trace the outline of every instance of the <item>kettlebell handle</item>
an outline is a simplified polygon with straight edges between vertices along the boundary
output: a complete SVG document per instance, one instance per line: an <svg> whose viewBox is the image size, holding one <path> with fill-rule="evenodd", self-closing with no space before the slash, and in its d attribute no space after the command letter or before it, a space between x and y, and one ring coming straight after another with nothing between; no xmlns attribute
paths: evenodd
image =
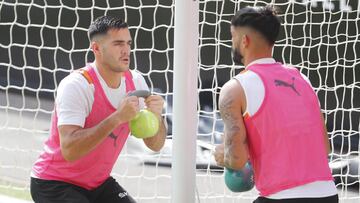
<svg viewBox="0 0 360 203"><path fill-rule="evenodd" d="M141 97L145 99L149 96L151 95L150 91L146 90L133 90L135 91L131 91L126 95L129 96L134 96Z"/></svg>

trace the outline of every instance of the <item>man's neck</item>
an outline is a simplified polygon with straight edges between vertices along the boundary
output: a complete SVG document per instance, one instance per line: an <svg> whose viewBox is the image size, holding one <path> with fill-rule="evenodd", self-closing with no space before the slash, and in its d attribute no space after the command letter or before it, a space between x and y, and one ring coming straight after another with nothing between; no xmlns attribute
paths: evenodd
<svg viewBox="0 0 360 203"><path fill-rule="evenodd" d="M121 83L121 79L122 73L120 72L116 72L111 70L110 67L108 67L105 65L97 61L95 61L95 64L98 71L100 75L103 79L107 85L109 87L114 89L119 87Z"/></svg>
<svg viewBox="0 0 360 203"><path fill-rule="evenodd" d="M254 61L265 58L272 58L272 54L270 53L258 53L260 54L253 55L246 58L244 58L244 66L246 67Z"/></svg>

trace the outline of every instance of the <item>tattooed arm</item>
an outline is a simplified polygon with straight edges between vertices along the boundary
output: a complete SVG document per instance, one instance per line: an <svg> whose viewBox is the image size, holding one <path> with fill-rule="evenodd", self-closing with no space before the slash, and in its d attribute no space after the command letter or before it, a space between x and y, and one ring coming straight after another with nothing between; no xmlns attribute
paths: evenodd
<svg viewBox="0 0 360 203"><path fill-rule="evenodd" d="M218 146L215 153L215 158L219 164L233 169L241 169L246 163L248 159L248 149L246 139L246 131L243 119L242 113L245 108L246 103L244 91L241 85L235 80L229 80L223 87L220 93L219 104L220 111L224 124L224 141L223 145ZM220 159L223 157L223 160ZM221 155L223 152L223 156Z"/></svg>

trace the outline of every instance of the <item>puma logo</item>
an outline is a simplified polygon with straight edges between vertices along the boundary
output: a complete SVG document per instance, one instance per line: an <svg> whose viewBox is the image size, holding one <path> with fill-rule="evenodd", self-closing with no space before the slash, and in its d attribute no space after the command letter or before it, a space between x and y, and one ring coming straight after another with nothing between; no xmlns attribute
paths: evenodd
<svg viewBox="0 0 360 203"><path fill-rule="evenodd" d="M119 136L117 136L112 133L110 133L109 137L113 139L114 139L114 147L116 147L117 146L116 141L118 137Z"/></svg>
<svg viewBox="0 0 360 203"><path fill-rule="evenodd" d="M125 128L121 128L119 133L118 134L118 135L115 135L112 131L108 136L109 137L112 139L114 139L114 147L117 147L117 139L119 136L120 135L123 136L123 135L126 131L126 129Z"/></svg>
<svg viewBox="0 0 360 203"><path fill-rule="evenodd" d="M282 86L291 88L299 97L300 95L300 94L296 89L294 83L295 78L293 76L292 80L292 84L290 84L284 81L280 80L276 80L274 81L276 86Z"/></svg>

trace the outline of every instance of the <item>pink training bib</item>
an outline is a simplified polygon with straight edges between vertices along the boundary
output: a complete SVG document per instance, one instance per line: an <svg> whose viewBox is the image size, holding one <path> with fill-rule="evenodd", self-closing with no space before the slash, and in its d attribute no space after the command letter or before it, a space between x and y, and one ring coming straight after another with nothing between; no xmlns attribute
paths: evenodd
<svg viewBox="0 0 360 203"><path fill-rule="evenodd" d="M57 180L77 185L90 190L99 186L108 178L117 159L129 134L128 122L119 126L101 143L93 150L83 157L73 162L69 162L64 159L62 155L60 145L56 111L53 112L52 121L49 139L46 141L44 151L35 163L32 170L35 176L41 179L50 180ZM104 92L93 67L88 66L82 70L82 74L89 82L94 84L95 89L94 96L94 102L90 113L86 119L84 128L90 128L96 125L106 118L116 110L109 102ZM135 90L135 88L130 71L125 72L126 92Z"/></svg>
<svg viewBox="0 0 360 203"><path fill-rule="evenodd" d="M282 190L298 186L315 181L322 180L332 180L331 172L328 165L324 139L324 131L317 96L309 85L302 77L297 69L286 67L278 63L273 64L256 64L247 68L259 75L265 87L265 95L264 100L258 112L251 116L246 116L244 120L247 131L247 135L249 147L250 159L254 170L255 182L257 188L262 196L266 196Z"/></svg>

